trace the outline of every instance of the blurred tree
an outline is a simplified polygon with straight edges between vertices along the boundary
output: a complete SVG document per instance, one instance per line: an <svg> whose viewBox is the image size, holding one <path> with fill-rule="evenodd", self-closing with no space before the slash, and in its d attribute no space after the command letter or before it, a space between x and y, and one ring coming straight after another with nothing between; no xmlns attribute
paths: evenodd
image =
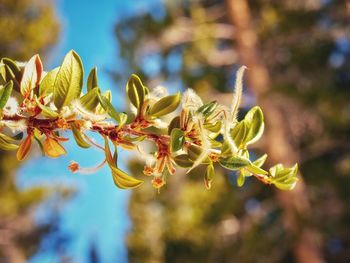
<svg viewBox="0 0 350 263"><path fill-rule="evenodd" d="M195 88L201 96L229 102L229 97L218 92L231 91L236 63L245 64L250 69L247 73L249 89L244 100L249 106L256 98L266 115L267 129L264 142L256 147L267 149L270 154L271 162L280 161L287 163L299 161L305 183L294 192L287 194L275 193L249 180L242 189L236 190L225 181L234 182L236 175L228 174L224 177L216 176L212 189L206 193L202 187L201 169L196 170L185 180L185 175L169 178L179 183L172 183L157 196L151 188L144 187L133 191L130 202L130 214L133 225L128 237L129 254L131 262L343 262L350 261L349 247L350 227L348 221L350 210L347 183L350 173L349 105L350 81L350 35L348 30L349 16L349 5L344 1L254 0L250 1L189 0L185 1L167 1L154 5L146 12L122 19L116 24L116 34L125 65L114 74L117 81L133 72L154 81L149 85L180 82L182 86ZM136 173L140 172L135 163L130 168Z"/></svg>
<svg viewBox="0 0 350 263"><path fill-rule="evenodd" d="M1 36L0 51L1 57L5 56L17 60L26 60L36 53L43 55L47 52L49 47L56 43L59 33L59 25L52 1L36 0L31 0L27 1L23 0L0 0L0 32Z"/></svg>
<svg viewBox="0 0 350 263"><path fill-rule="evenodd" d="M43 237L50 233L57 232L57 213L53 210L52 217L48 222L40 225L36 223L33 217L34 208L40 204L50 196L52 197L53 190L45 187L35 187L24 190L17 187L14 174L17 167L18 163L14 154L0 151L0 158L0 262L8 263L15 263L26 262L29 257L37 252ZM59 25L52 1L38 0L0 0L0 33L1 37L0 46L0 57L10 57L22 61L28 60L33 54L38 53L45 54L52 45L57 42L60 25ZM57 198L67 197L71 192L67 189L62 189Z"/></svg>

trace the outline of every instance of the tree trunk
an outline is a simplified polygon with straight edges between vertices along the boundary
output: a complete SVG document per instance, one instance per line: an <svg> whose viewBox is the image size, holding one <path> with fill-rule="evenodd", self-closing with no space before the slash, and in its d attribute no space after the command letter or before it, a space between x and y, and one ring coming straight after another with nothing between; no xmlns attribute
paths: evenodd
<svg viewBox="0 0 350 263"><path fill-rule="evenodd" d="M248 77L249 86L256 96L258 103L262 108L265 115L266 128L264 138L266 151L269 156L268 160L271 165L280 162L286 165L291 165L299 161L299 154L297 149L288 139L288 132L283 124L287 121L280 108L271 97L271 93L268 93L271 85L270 77L268 71L259 54L258 46L257 35L252 26L250 10L246 0L226 0L230 20L235 28L235 34L234 39L239 56L240 62L248 67L247 77ZM278 201L284 209L284 222L286 229L293 237L294 242L293 247L295 258L298 263L324 263L319 245L317 232L311 227L307 225L310 209L305 184L301 178L293 191L288 192L276 191Z"/></svg>

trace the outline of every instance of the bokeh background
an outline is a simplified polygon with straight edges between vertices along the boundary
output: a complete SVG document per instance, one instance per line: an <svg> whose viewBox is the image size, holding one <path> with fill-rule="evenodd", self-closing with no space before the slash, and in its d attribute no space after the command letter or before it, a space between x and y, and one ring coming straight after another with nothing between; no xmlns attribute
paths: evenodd
<svg viewBox="0 0 350 263"><path fill-rule="evenodd" d="M287 165L299 162L301 179L296 189L290 192L282 192L249 179L243 188L236 187L236 174L219 171L209 192L204 187L201 167L186 176L180 173L172 177L159 195L148 181L140 188L132 191L123 191L115 188L108 169L102 169L96 174L88 176L70 174L66 167L72 158L85 166L92 166L104 158L93 150L83 151L70 142L65 145L69 155L58 160L43 158L38 151L25 163L18 163L12 153L0 152L0 263L85 262L137 262L155 263L166 262L183 263L190 262L255 263L294 262L299 263L350 262L350 2L343 0L136 0L129 1L113 0L98 1L88 0L0 0L0 57L9 57L21 61L28 60L34 53L40 53L48 70L57 66L70 49L75 49L83 59L86 73L94 66L99 67L99 82L102 89L112 89L114 105L121 110L126 108L124 91L125 83L131 73L138 73L150 87L165 85L172 91L194 88L206 101L216 100L228 105L237 69L241 64L247 66L242 114L253 105L261 105L265 115L266 129L264 137L254 148L256 155L267 151L270 164L281 162ZM138 177L141 173L142 165L135 156L122 152L124 167Z"/></svg>

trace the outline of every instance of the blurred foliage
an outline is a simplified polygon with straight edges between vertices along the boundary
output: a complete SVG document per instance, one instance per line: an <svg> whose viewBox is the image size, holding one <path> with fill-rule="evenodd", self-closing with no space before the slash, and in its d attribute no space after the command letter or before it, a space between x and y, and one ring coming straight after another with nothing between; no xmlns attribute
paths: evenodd
<svg viewBox="0 0 350 263"><path fill-rule="evenodd" d="M58 249L61 243L57 243L59 238L65 238L59 234L57 211L60 201L71 195L71 189L63 188L51 188L40 186L23 189L17 188L15 173L18 163L14 154L0 151L0 237L0 262L24 262L39 250L44 237L48 238L55 233L57 234L52 241L51 245L45 244L46 249ZM33 53L45 53L57 41L60 27L52 1L38 0L0 0L0 33L1 37L0 46L0 57L10 57L22 61L28 60ZM39 225L35 222L33 210L40 204L50 199L55 205L46 208L48 213L48 217L47 222Z"/></svg>
<svg viewBox="0 0 350 263"><path fill-rule="evenodd" d="M252 11L252 22L257 33L262 58L271 75L272 87L267 96L271 96L286 109L286 120L282 125L286 126L290 135L288 139L298 151L300 156L301 170L305 180L311 204L308 222L301 216L298 224L309 224L316 228L318 241L322 248L323 256L327 262L350 262L350 238L348 182L350 178L350 112L350 39L348 23L350 15L350 8L346 1L253 0L248 2ZM188 176L173 177L168 180L183 180L182 184L169 183L159 195L146 186L132 192L129 209L133 225L128 237L129 259L133 262L296 262L292 250L295 237L286 231L280 207L277 203L275 193L269 189L264 189L252 180L242 189L236 190L217 176L209 193L202 189L204 171L199 168ZM182 1L165 1L135 15L122 18L118 21L115 30L124 64L113 74L117 81L133 72L156 83L181 81L183 87L193 87L203 98L225 100L225 96L218 93L232 90L234 75L239 61L234 39L234 28L229 21L225 1L212 0ZM141 169L136 162L129 165L134 173L139 173ZM229 173L225 180L236 182L235 174ZM254 99L248 92L245 97L246 106Z"/></svg>
<svg viewBox="0 0 350 263"><path fill-rule="evenodd" d="M36 0L0 0L0 33L1 37L0 50L1 57L5 56L17 60L28 60L31 55L37 53L43 54L50 47L55 44L58 38L60 28L55 11L53 7L52 1Z"/></svg>

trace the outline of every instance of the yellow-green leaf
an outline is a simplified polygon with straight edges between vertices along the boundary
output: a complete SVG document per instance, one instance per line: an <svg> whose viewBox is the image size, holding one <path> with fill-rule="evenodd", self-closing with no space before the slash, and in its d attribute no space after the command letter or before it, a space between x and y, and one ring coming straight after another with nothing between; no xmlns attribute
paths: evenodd
<svg viewBox="0 0 350 263"><path fill-rule="evenodd" d="M263 133L264 129L264 119L262 111L260 107L256 106L255 106L247 113L244 119L247 123L248 129L245 139L246 144L251 144L259 140Z"/></svg>
<svg viewBox="0 0 350 263"><path fill-rule="evenodd" d="M5 58L1 59L1 62L6 65L7 65L10 70L11 70L14 75L16 80L19 81L20 81L21 77L21 70L18 66L16 62L9 58Z"/></svg>
<svg viewBox="0 0 350 263"><path fill-rule="evenodd" d="M234 141L237 148L244 145L245 143L245 139L247 135L249 130L245 120L244 120L240 122L239 122L232 128L230 132L231 136Z"/></svg>
<svg viewBox="0 0 350 263"><path fill-rule="evenodd" d="M60 109L64 106L69 106L70 102L75 99L79 97L81 93L83 82L83 77L84 71L82 62L78 54L74 51L70 51L65 57L61 66L58 71L53 90L53 96L54 102L57 108Z"/></svg>
<svg viewBox="0 0 350 263"><path fill-rule="evenodd" d="M247 159L243 157L239 156L230 156L232 157L224 158L220 158L219 161L220 165L227 169L232 170L238 170L240 169L248 166L251 165L251 162Z"/></svg>
<svg viewBox="0 0 350 263"><path fill-rule="evenodd" d="M12 92L13 87L13 83L14 82L10 81L1 89L0 90L0 109L3 109L7 102Z"/></svg>
<svg viewBox="0 0 350 263"><path fill-rule="evenodd" d="M17 148L19 147L16 143L15 145L16 140L4 134L1 134L0 132L0 149L5 150L9 150L7 151L19 149Z"/></svg>
<svg viewBox="0 0 350 263"><path fill-rule="evenodd" d="M297 164L290 168L285 168L283 165L279 164L269 169L271 176L270 178L269 176L269 183L273 184L278 188L282 190L292 190L295 186L298 180L297 175L298 168Z"/></svg>
<svg viewBox="0 0 350 263"><path fill-rule="evenodd" d="M103 97L111 103L112 101L112 95L110 90L108 90L101 95L99 95ZM106 112L106 111L102 106L101 104L98 104L96 108L96 113L99 114L105 114Z"/></svg>
<svg viewBox="0 0 350 263"><path fill-rule="evenodd" d="M107 98L98 94L98 98L101 105L107 113L108 115L114 119L120 124L122 120L121 119L120 114L113 106Z"/></svg>
<svg viewBox="0 0 350 263"><path fill-rule="evenodd" d="M98 87L97 70L97 69L95 66L90 72L88 77L87 84L87 90L89 91L97 87Z"/></svg>
<svg viewBox="0 0 350 263"><path fill-rule="evenodd" d="M208 190L211 188L211 184L213 179L215 176L215 170L213 165L212 163L208 165L205 173L204 179L205 185Z"/></svg>
<svg viewBox="0 0 350 263"><path fill-rule="evenodd" d="M82 147L83 148L89 148L90 146L90 144L86 142L86 141L83 136L83 134L78 128L75 123L71 123L71 126L74 138L78 146Z"/></svg>
<svg viewBox="0 0 350 263"><path fill-rule="evenodd" d="M51 109L52 108L46 106L42 104L36 96L35 95L35 100L38 107L42 110L42 114L46 117L53 119L57 118L59 114L55 111Z"/></svg>
<svg viewBox="0 0 350 263"><path fill-rule="evenodd" d="M206 117L210 116L213 113L217 106L217 102L215 101L213 101L211 102L203 105L199 108L198 108L197 112L200 113L201 113Z"/></svg>
<svg viewBox="0 0 350 263"><path fill-rule="evenodd" d="M54 84L60 67L56 67L56 68L48 72L43 79L40 84L38 93L39 97L47 96L52 93L53 93Z"/></svg>
<svg viewBox="0 0 350 263"><path fill-rule="evenodd" d="M144 101L146 93L147 95L148 93L148 89L144 86L142 82L138 76L134 74L132 74L129 79L126 86L126 91L128 95L130 101L138 110L139 111Z"/></svg>
<svg viewBox="0 0 350 263"><path fill-rule="evenodd" d="M97 87L94 88L89 90L90 91L79 99L81 104L83 107L84 108L92 112L94 112L96 108L99 103L99 88Z"/></svg>
<svg viewBox="0 0 350 263"><path fill-rule="evenodd" d="M163 98L158 101L150 108L149 113L150 115L158 117L168 114L172 112L177 108L180 103L180 100L181 96L179 92L177 94L169 96L167 96Z"/></svg>
<svg viewBox="0 0 350 263"><path fill-rule="evenodd" d="M181 149L182 149L183 145L185 141L184 133L181 129L175 128L174 128L171 133L170 140L171 138L171 148L172 152L175 152Z"/></svg>
<svg viewBox="0 0 350 263"><path fill-rule="evenodd" d="M144 182L129 175L123 171L118 168L115 164L115 160L112 155L110 149L108 141L108 137L104 136L105 144L105 153L107 162L112 171L113 180L116 186L122 189L126 189L135 188L139 186Z"/></svg>

